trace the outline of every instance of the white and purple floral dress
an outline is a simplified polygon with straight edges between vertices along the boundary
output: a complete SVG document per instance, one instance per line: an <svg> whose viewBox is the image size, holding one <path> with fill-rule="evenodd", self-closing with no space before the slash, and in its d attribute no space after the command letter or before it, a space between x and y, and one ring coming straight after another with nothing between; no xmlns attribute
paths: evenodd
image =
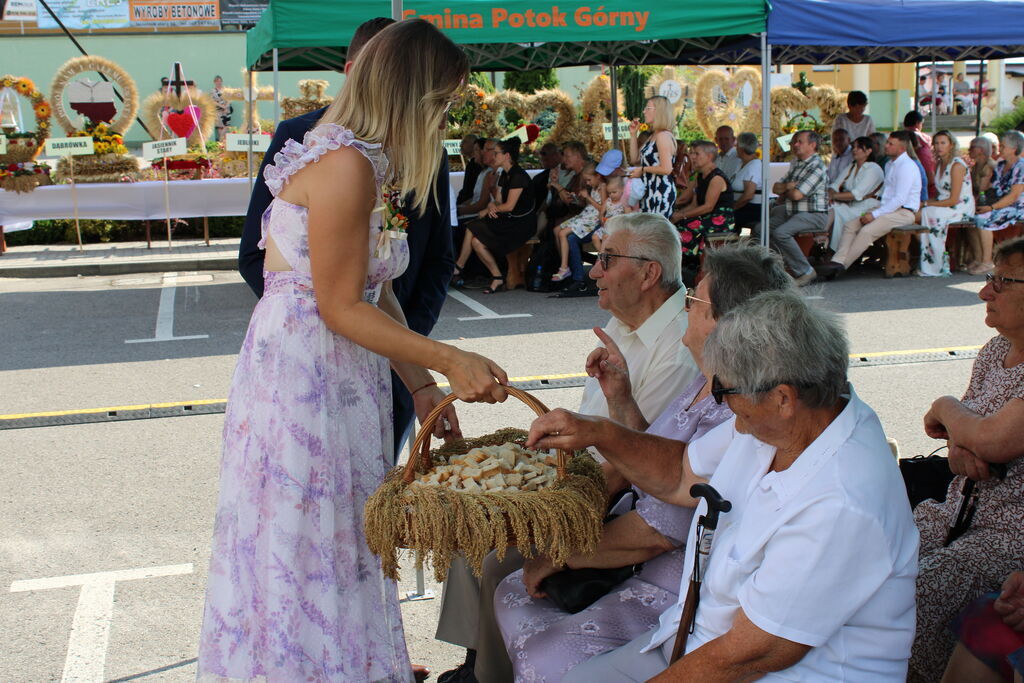
<svg viewBox="0 0 1024 683"><path fill-rule="evenodd" d="M516 683L557 683L572 668L593 657L624 645L656 625L662 612L678 602L678 591L685 561L686 538L694 510L665 503L634 487L638 497L635 511L649 526L678 546L646 562L639 572L577 614L566 613L546 599L533 599L524 588L521 569L512 573L499 584L494 595L495 615L512 664ZM707 380L699 375L648 428L648 433L689 443L732 417L728 404L716 404L710 394L691 406Z"/></svg>
<svg viewBox="0 0 1024 683"><path fill-rule="evenodd" d="M363 534L363 504L381 482L392 461L391 383L388 360L329 330L319 315L311 278L306 209L277 198L289 177L343 144L358 150L373 164L379 188L388 164L379 147L355 139L351 131L330 123L308 132L302 144L290 140L264 174L274 198L263 217L263 248L269 236L294 270L265 273L265 294L255 307L233 376L224 427L220 487L198 661L198 681L337 682L412 681L395 584L383 577L378 560L368 549ZM383 284L404 272L409 259L406 241L394 241L383 258L377 256L380 213L375 211L369 227L371 251L363 299L376 304Z"/></svg>

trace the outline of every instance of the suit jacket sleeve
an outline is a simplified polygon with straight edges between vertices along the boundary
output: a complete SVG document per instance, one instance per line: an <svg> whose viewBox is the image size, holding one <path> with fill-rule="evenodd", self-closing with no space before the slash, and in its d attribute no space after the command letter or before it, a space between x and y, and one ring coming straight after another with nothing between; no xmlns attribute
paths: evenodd
<svg viewBox="0 0 1024 683"><path fill-rule="evenodd" d="M410 220L409 231L410 262L406 272L393 283L394 291L406 317L409 329L424 335L429 335L437 320L447 295L448 284L454 270L454 251L451 226L448 163L446 154L443 158L436 185L437 203L431 197L423 214Z"/></svg>

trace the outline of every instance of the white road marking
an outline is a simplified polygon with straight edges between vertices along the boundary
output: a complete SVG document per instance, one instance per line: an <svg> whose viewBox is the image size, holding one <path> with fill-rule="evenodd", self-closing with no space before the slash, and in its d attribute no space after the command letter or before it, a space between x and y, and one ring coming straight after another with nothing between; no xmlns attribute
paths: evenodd
<svg viewBox="0 0 1024 683"><path fill-rule="evenodd" d="M158 307L156 327L154 338L140 339L126 339L125 344L202 339L208 338L210 335L194 335L175 337L173 334L175 294L179 275L175 272L163 274L161 294Z"/></svg>
<svg viewBox="0 0 1024 683"><path fill-rule="evenodd" d="M108 647L116 582L186 574L193 573L193 564L183 564L110 571L95 573L13 581L10 592L22 592L81 586L81 590L73 619L61 683L101 683L104 679L105 659Z"/></svg>
<svg viewBox="0 0 1024 683"><path fill-rule="evenodd" d="M465 317L459 317L458 321L489 320L511 318L515 318L532 317L532 314L510 314L502 315L497 313L466 295L459 291L454 289L450 289L448 295L474 311L480 314L479 316Z"/></svg>

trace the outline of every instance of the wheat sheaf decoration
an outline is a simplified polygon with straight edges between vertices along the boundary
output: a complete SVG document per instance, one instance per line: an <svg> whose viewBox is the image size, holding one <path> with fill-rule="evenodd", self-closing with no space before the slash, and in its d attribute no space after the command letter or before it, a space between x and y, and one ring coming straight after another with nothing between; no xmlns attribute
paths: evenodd
<svg viewBox="0 0 1024 683"><path fill-rule="evenodd" d="M86 124L78 125L72 122L67 113L69 109L94 122L108 122L109 131L122 135L130 128L138 110L138 94L135 83L131 76L113 61L97 56L82 56L68 60L57 72L51 86L51 101L53 117L68 135L83 130ZM74 79L84 73L102 73L110 82L92 82ZM119 108L114 103L114 89L116 84L124 101Z"/></svg>

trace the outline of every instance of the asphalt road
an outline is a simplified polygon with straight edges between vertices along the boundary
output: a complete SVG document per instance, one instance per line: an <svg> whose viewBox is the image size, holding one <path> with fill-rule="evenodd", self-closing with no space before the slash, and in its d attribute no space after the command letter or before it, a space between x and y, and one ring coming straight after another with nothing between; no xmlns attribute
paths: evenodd
<svg viewBox="0 0 1024 683"><path fill-rule="evenodd" d="M4 484L0 497L0 671L1 681L99 680L182 681L195 678L194 665L216 491L221 415L0 431ZM236 353L255 299L235 273L179 274L174 279L159 275L42 280L0 280L0 415L225 398ZM806 293L844 318L855 354L980 345L991 337L977 293L982 281L972 278L882 280L877 273L865 273ZM580 372L594 341L590 328L608 320L593 299L558 300L520 291L492 296L467 291L470 300L449 298L434 336L494 358L514 377ZM859 394L877 410L889 435L899 442L903 456L926 452L935 445L921 433L921 417L935 396L963 392L970 372L969 359L851 368L850 376ZM432 639L439 600L405 602L406 631L413 658L441 671L459 662L462 652ZM484 433L508 424L527 425L531 416L525 406L461 406L462 425L468 433ZM549 406L576 406L581 389L545 390L539 395ZM414 589L414 575L409 562L403 573L402 591ZM480 304L492 312L481 318Z"/></svg>

